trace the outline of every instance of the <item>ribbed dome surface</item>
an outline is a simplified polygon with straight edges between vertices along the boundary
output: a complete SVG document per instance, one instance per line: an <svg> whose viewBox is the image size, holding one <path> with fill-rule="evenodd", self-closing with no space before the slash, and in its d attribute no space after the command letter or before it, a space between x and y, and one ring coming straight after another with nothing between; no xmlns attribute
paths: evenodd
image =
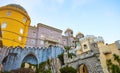
<svg viewBox="0 0 120 73"><path fill-rule="evenodd" d="M27 13L27 11L21 6L17 4L9 4L6 6L11 6L16 7L22 10Z"/></svg>

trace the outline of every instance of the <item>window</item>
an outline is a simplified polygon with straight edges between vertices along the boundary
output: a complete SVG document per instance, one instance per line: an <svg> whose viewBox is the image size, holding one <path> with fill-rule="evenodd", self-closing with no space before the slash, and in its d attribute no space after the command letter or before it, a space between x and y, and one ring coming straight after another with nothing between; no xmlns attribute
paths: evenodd
<svg viewBox="0 0 120 73"><path fill-rule="evenodd" d="M23 34L23 28L20 28L20 33Z"/></svg>
<svg viewBox="0 0 120 73"><path fill-rule="evenodd" d="M42 35L39 37L44 38L44 35L40 34Z"/></svg>
<svg viewBox="0 0 120 73"><path fill-rule="evenodd" d="M27 18L24 17L23 20L24 24L25 22L26 24Z"/></svg>
<svg viewBox="0 0 120 73"><path fill-rule="evenodd" d="M44 45L44 40L41 40L40 43L42 45Z"/></svg>
<svg viewBox="0 0 120 73"><path fill-rule="evenodd" d="M5 22L4 21L1 25L1 28L6 28L7 27L7 23Z"/></svg>
<svg viewBox="0 0 120 73"><path fill-rule="evenodd" d="M11 14L11 11L9 11L5 14L8 16L12 15Z"/></svg>
<svg viewBox="0 0 120 73"><path fill-rule="evenodd" d="M34 30L33 33L36 33Z"/></svg>
<svg viewBox="0 0 120 73"><path fill-rule="evenodd" d="M84 45L84 49L87 49L87 45L85 43Z"/></svg>
<svg viewBox="0 0 120 73"><path fill-rule="evenodd" d="M21 35L20 37L19 35L18 40L21 41L22 39Z"/></svg>
<svg viewBox="0 0 120 73"><path fill-rule="evenodd" d="M61 42L61 39L58 39L59 42Z"/></svg>
<svg viewBox="0 0 120 73"><path fill-rule="evenodd" d="M35 40L33 39L31 40L32 44L35 44Z"/></svg>

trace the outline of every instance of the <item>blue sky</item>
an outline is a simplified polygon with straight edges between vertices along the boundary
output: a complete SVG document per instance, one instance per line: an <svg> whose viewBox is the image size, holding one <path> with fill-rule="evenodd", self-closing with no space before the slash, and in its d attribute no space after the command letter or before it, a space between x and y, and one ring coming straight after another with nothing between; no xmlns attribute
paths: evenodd
<svg viewBox="0 0 120 73"><path fill-rule="evenodd" d="M0 0L0 6L6 5L12 3L19 4L24 7L27 11L31 18L31 25L37 25L37 23L43 23L47 25L55 27L60 29L64 31L63 32L68 28L74 29L73 30L75 35L78 33L76 32L81 32L86 35L90 35L101 36L103 37L106 43L112 43L115 41L120 39L120 0Z"/></svg>

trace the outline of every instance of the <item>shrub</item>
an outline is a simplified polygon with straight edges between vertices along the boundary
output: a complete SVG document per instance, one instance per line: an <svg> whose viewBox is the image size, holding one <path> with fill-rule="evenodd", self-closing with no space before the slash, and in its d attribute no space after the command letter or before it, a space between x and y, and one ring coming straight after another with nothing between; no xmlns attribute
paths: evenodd
<svg viewBox="0 0 120 73"><path fill-rule="evenodd" d="M72 67L69 67L68 65L60 69L60 72L63 73L77 73L77 70Z"/></svg>
<svg viewBox="0 0 120 73"><path fill-rule="evenodd" d="M118 55L114 54L113 53L114 61L119 64L114 64L111 59L107 60L107 64L108 70L110 73L120 73L120 59Z"/></svg>
<svg viewBox="0 0 120 73"><path fill-rule="evenodd" d="M59 55L58 56L58 57L62 65L64 65L64 62L63 53Z"/></svg>

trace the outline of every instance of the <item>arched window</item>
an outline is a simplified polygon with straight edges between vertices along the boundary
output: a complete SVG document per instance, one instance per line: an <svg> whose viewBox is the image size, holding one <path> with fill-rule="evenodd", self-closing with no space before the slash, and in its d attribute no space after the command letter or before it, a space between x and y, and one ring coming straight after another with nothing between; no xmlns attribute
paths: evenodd
<svg viewBox="0 0 120 73"><path fill-rule="evenodd" d="M79 66L78 72L81 73L88 73L88 70L86 65L83 64Z"/></svg>
<svg viewBox="0 0 120 73"><path fill-rule="evenodd" d="M87 49L87 45L85 43L84 45L84 49Z"/></svg>
<svg viewBox="0 0 120 73"><path fill-rule="evenodd" d="M20 34L23 34L24 31L23 28L20 28Z"/></svg>
<svg viewBox="0 0 120 73"><path fill-rule="evenodd" d="M1 25L1 28L6 28L7 27L7 23L5 22L4 21Z"/></svg>

